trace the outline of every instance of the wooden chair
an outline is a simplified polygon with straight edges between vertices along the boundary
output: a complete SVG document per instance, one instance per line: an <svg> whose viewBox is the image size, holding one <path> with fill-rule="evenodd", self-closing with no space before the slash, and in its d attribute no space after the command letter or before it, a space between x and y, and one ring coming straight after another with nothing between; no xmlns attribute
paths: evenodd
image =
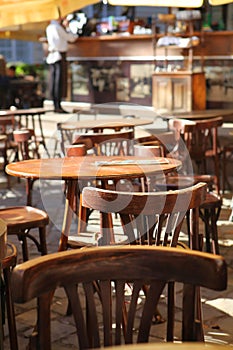
<svg viewBox="0 0 233 350"><path fill-rule="evenodd" d="M37 143L34 137L35 136L34 131L35 130L27 129L17 129L19 130L14 130L13 133L14 140L18 148L18 153L17 160L28 160L28 159L36 157L36 158L40 158L39 152L38 150ZM26 202L28 206L32 204L32 191L35 180L30 180L32 179L28 178L26 180L26 194L27 198Z"/></svg>
<svg viewBox="0 0 233 350"><path fill-rule="evenodd" d="M170 326L164 336L165 340L199 341L197 330L203 327L196 314L196 293L200 286L214 290L225 290L227 286L227 267L223 257L202 252L163 247L135 246L101 247L55 253L18 265L13 271L12 278L14 301L21 304L37 298L37 328L31 341L36 349L51 350L51 334L52 324L51 310L53 309L52 298L57 287L63 287L68 297L74 318L80 350L104 347L136 342L141 343L150 342L150 330L152 325L153 313L167 284L179 282L179 287L183 286L182 325L182 333L177 335L174 331L174 321L169 322ZM125 304L125 283L130 283L132 291L131 296L127 296L127 313L123 319L123 308ZM146 283L148 292L140 306L139 314L138 316L137 303L140 291ZM96 282L99 288L99 294L94 293Z"/></svg>
<svg viewBox="0 0 233 350"><path fill-rule="evenodd" d="M182 143L187 147L188 154L196 168L195 173L200 174L210 174L212 170L212 174L215 178L215 182L216 190L219 195L220 191L220 161L221 149L219 145L218 134L218 128L222 125L223 121L223 117L219 117L215 118L211 118L204 120L197 121L193 121L182 119L169 119L169 128L175 132L177 141L182 148ZM208 160L212 160L212 168L209 172L207 165ZM186 154L187 157L187 151Z"/></svg>
<svg viewBox="0 0 233 350"><path fill-rule="evenodd" d="M222 205L222 198L220 194L220 164L219 160L220 154L220 148L218 142L218 127L222 125L222 117L217 118L212 118L205 120L197 121L193 122L188 120L180 119L169 120L169 126L176 134L177 144L176 151L170 153L171 156L183 158L184 164L190 163L185 170L183 175L188 175L188 177L194 183L201 181L207 182L209 186L209 193L207 194L205 202L200 207L200 216L204 223L205 227L206 250L218 254L219 251L217 225ZM172 188L176 188L183 187L182 181L188 178L183 177L179 175L177 178L169 179L168 184L172 185ZM213 167L214 174L209 175L207 172L207 166L206 161L209 157L213 160L214 168ZM197 173L190 173L191 166L190 161L195 162L197 166Z"/></svg>
<svg viewBox="0 0 233 350"><path fill-rule="evenodd" d="M204 223L205 233L205 241L206 251L219 254L217 223L220 214L222 203L222 199L220 195L213 190L216 188L216 176L213 175L193 173L192 160L190 156L194 153L204 158L204 154L202 149L203 145L201 143L201 151L196 144L196 138L192 145L191 139L192 135L191 131L195 131L195 125L192 121L180 119L174 120L170 120L169 123L172 127L173 130L168 132L152 135L152 139L145 141L141 144L148 148L161 145L167 157L177 158L181 160L183 165L179 172L173 172L162 178L156 179L152 182L150 179L149 185L156 191L166 190L173 190L181 188L185 188L201 182L206 182L208 185L208 192L205 201L200 205L199 212L200 217ZM141 154L147 155L147 149L141 146ZM213 125L220 123L219 120L215 118ZM195 152L191 149L196 147ZM146 184L145 190L147 190L148 185Z"/></svg>
<svg viewBox="0 0 233 350"><path fill-rule="evenodd" d="M132 150L134 134L134 130L132 129L125 130L114 132L106 132L78 134L74 134L74 138L72 143L73 145L81 143L85 143L87 150L91 150L96 155L107 155L111 156L118 155L129 155L133 153Z"/></svg>
<svg viewBox="0 0 233 350"><path fill-rule="evenodd" d="M22 247L23 262L29 259L29 254L27 242L27 238L33 241L41 255L47 254L46 235L46 227L49 222L49 218L46 212L37 208L31 206L32 188L34 181L27 179L26 184L27 202L27 206L13 206L5 208L0 209L0 218L4 220L7 225L7 231L8 235L17 235ZM13 133L15 141L19 150L19 157L22 157L23 160L29 159L29 144L28 144L33 132L27 129L21 130L15 130ZM38 229L39 236L37 239L37 235L31 232L35 229Z"/></svg>
<svg viewBox="0 0 233 350"><path fill-rule="evenodd" d="M80 127L77 122L70 122L58 123L57 125L57 129L59 134L60 142L61 154L65 156L65 147L68 145L73 144L75 139L87 134L89 135L96 134L96 138L100 132L102 134L106 132L107 133L113 134L115 129L114 127L110 126L102 121L102 123L100 120L99 126L93 127L91 130L88 126L88 120L87 122L87 127ZM86 136L83 138L85 139L85 143L88 149L92 147L92 143L88 142L88 140L86 140ZM57 148L57 144L55 148L56 150Z"/></svg>
<svg viewBox="0 0 233 350"><path fill-rule="evenodd" d="M26 160L32 158L40 158L37 142L35 135L35 131L32 129L23 128L15 130L13 132L14 141L17 143L19 154L19 160Z"/></svg>
<svg viewBox="0 0 233 350"><path fill-rule="evenodd" d="M68 146L72 144L73 140L73 136L75 132L76 130L77 132L77 126L75 122L73 124L69 122L66 122L62 123L57 123L57 130L59 134L59 141L61 152L59 155L60 156L64 156L66 153L66 146ZM55 147L55 153L57 150L58 145L55 146ZM85 129L81 129L80 132L85 132Z"/></svg>
<svg viewBox="0 0 233 350"><path fill-rule="evenodd" d="M10 178L5 172L5 168L8 163L16 160L18 155L18 151L17 146L14 141L13 138L13 131L15 127L15 122L14 117L2 117L1 115L0 122L0 132L1 136L0 145L0 153L3 158L3 168L7 178L7 187L10 188L11 186L10 182Z"/></svg>
<svg viewBox="0 0 233 350"><path fill-rule="evenodd" d="M108 221L109 214L118 214L120 218L122 227L121 230L127 238L129 244L148 244L177 246L179 236L183 221L187 211L191 211L190 217L191 227L190 247L193 249L201 249L201 237L199 237L198 222L198 208L205 199L206 191L206 184L200 183L191 187L174 191L160 192L133 192L129 193L117 191L106 190L90 187L83 188L82 199L82 206L99 211L101 213L100 230L103 245L115 244L114 229ZM69 240L75 240L75 237L69 237Z"/></svg>

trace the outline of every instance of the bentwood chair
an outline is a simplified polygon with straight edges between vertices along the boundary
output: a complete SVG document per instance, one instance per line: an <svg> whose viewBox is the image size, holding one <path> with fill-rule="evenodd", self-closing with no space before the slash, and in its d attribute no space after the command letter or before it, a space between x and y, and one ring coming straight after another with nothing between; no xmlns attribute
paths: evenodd
<svg viewBox="0 0 233 350"><path fill-rule="evenodd" d="M219 144L218 135L218 128L222 125L223 121L223 117L217 117L204 120L197 121L193 121L182 119L169 119L169 128L175 132L177 141L182 148L182 143L187 147L188 154L191 159L192 163L196 173L200 175L203 174L212 174L214 177L214 182L216 187L216 191L219 195L220 191L220 162L221 148ZM187 151L186 154L187 157Z"/></svg>
<svg viewBox="0 0 233 350"><path fill-rule="evenodd" d="M51 350L51 330L53 330L53 318L51 314L54 308L52 300L55 289L62 287L65 291L72 309L78 342L74 345L81 350L133 343L144 343L153 341L150 335L152 325L153 313L167 284L179 282L179 287L183 286L183 303L181 307L182 311L182 330L180 335L177 326L175 330L173 320L168 320L170 325L161 341L199 341L198 330L203 330L202 322L196 316L196 292L200 286L214 290L225 290L227 286L227 268L224 259L220 256L196 251L164 247L134 246L117 246L113 247L100 247L78 250L73 250L50 254L16 266L12 275L12 282L15 302L23 304L37 297L37 308L34 309L37 314L37 327L31 338L31 345L34 344L37 350ZM137 303L141 289L145 284L148 288L148 292L138 308ZM131 296L125 296L125 286L127 282L131 286ZM126 304L126 314L122 313ZM97 294L95 286L99 289ZM173 309L175 314L175 305Z"/></svg>
<svg viewBox="0 0 233 350"><path fill-rule="evenodd" d="M49 222L49 218L46 212L42 210L35 208L31 206L31 199L32 185L33 183L29 178L26 183L27 201L27 206L13 206L5 208L0 208L0 218L6 222L8 235L17 235L22 247L23 262L29 259L29 253L27 241L29 239L33 241L36 246L38 250L42 255L47 254L46 235L46 227ZM17 130L13 131L14 139L21 155L22 159L29 159L29 149L28 142L32 135L32 131L23 129L24 130ZM35 234L33 229L38 229L38 238L37 237L37 231Z"/></svg>
<svg viewBox="0 0 233 350"><path fill-rule="evenodd" d="M83 143L86 145L87 149L92 151L96 155L107 155L111 156L118 155L116 156L125 155L129 155L133 153L132 145L133 147L134 129L129 129L113 132L109 132L87 133L83 134L75 133L74 138L72 143L73 145Z"/></svg>
<svg viewBox="0 0 233 350"><path fill-rule="evenodd" d="M1 156L3 159L3 168L5 173L5 168L8 163L13 161L17 159L18 152L17 145L14 141L13 138L13 131L16 125L14 117L2 117L1 115L0 122L0 152ZM10 182L10 178L6 173L7 181L7 187L10 188L11 186Z"/></svg>
<svg viewBox="0 0 233 350"><path fill-rule="evenodd" d="M28 129L19 129L13 131L13 137L16 144L18 148L18 153L17 160L27 160L31 158L40 158L40 157L37 145L35 138L34 130ZM32 180L28 178L26 180L26 194L27 198L26 201L27 205L31 205L32 203L32 193L33 185L35 180Z"/></svg>
<svg viewBox="0 0 233 350"><path fill-rule="evenodd" d="M178 181L173 181L172 186L182 187L182 182L188 176L195 184L199 181L203 181L208 183L209 190L207 194L205 202L200 207L200 216L204 223L205 228L206 250L218 254L219 251L217 225L222 205L222 198L220 194L220 161L219 159L221 151L218 141L218 129L222 124L222 117L192 122L188 120L178 119L169 120L169 125L176 135L177 143L176 152L171 152L171 155L182 159L184 166L184 174L186 177L181 176L177 177ZM207 165L208 158L212 160L212 171L209 176ZM192 166L195 162L196 166L196 174L189 171L193 169ZM185 169L185 165L189 164Z"/></svg>
<svg viewBox="0 0 233 350"><path fill-rule="evenodd" d="M101 244L106 245L115 244L114 230L127 236L128 244L135 244L164 245L177 246L182 225L187 211L190 211L191 232L190 233L190 248L195 249L201 249L201 239L198 228L198 209L205 199L207 185L203 182L187 188L172 191L152 192L126 192L89 187L84 187L82 195L82 204L84 207L96 210L101 213L100 227L99 232L102 237ZM118 214L120 218L120 227L114 227L114 223L109 222L109 214ZM75 240L75 236L71 236L68 240Z"/></svg>
<svg viewBox="0 0 233 350"><path fill-rule="evenodd" d="M159 150L159 146L164 148L163 150L167 157L176 158L182 160L182 168L177 172L170 173L162 178L156 179L153 183L153 190L159 191L164 190L173 190L190 186L200 182L206 182L208 185L208 192L205 200L201 205L199 209L199 214L204 224L206 251L219 254L217 223L220 214L222 203L222 197L217 193L216 184L216 176L202 173L202 174L195 173L192 164L192 156L195 152L196 158L199 153L200 161L204 154L202 149L203 145L198 146L196 136L194 137L194 141L191 141L191 130L196 133L194 126L196 124L191 121L181 119L169 120L172 130L172 131L151 135L151 138L144 139L143 142L134 146L135 149L140 148L140 153L147 157L149 149L152 153L154 149ZM219 120L215 118L214 125L219 123ZM160 155L162 157L162 151Z"/></svg>

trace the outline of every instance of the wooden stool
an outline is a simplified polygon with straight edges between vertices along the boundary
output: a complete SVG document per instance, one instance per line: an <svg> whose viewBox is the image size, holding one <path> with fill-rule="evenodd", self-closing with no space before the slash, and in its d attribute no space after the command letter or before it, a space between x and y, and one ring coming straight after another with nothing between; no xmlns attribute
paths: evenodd
<svg viewBox="0 0 233 350"><path fill-rule="evenodd" d="M36 157L36 158L40 158L40 157L35 136L34 130L30 129L20 129L13 132L14 140L18 146L18 160L28 160L28 159ZM26 182L27 206L32 204L32 190L35 179L33 180L27 177ZM35 147L31 147L33 142Z"/></svg>

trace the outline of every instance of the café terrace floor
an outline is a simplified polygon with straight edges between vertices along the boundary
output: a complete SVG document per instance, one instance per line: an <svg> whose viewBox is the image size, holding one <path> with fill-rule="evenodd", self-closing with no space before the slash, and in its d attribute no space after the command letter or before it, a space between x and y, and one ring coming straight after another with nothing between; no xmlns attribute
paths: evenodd
<svg viewBox="0 0 233 350"><path fill-rule="evenodd" d="M226 291L216 292L202 289L202 295L203 315L205 339L207 343L216 343L228 345L233 347L233 222L230 221L232 192L227 191L224 195L221 216L218 224L220 251L227 261L228 267L228 286ZM33 189L33 205L46 210L50 217L50 223L47 230L47 241L49 253L56 252L58 245L62 224L64 205L63 184L49 181L35 181ZM56 297L53 307L53 323L54 327L53 344L53 348L57 350L78 348L72 318L65 315L66 305L65 297L63 292L59 291L56 295ZM32 331L35 318L34 314L36 308L35 301L22 305L15 305L19 345L19 349L26 349L28 338ZM25 184L23 180L12 179L12 188L7 191L5 175L0 174L0 189L1 207L16 205L24 205L26 200L25 193ZM45 126L47 137L51 138L55 133L54 125L62 115L54 115L51 113ZM165 323L152 326L151 335L151 341L163 341L162 335ZM7 238L18 247L18 261L21 262L21 251L17 239L13 236ZM10 350L7 324L4 328L5 333L4 350ZM98 228L98 218L93 212L90 223L92 229ZM29 243L30 255L31 259L39 256L33 244ZM187 238L185 228L180 239L186 242ZM76 229L76 222L74 221L72 227L72 231ZM163 310L163 304L166 300L161 300L161 313ZM178 289L176 299L179 300L180 294ZM139 304L139 318L140 316L140 302Z"/></svg>

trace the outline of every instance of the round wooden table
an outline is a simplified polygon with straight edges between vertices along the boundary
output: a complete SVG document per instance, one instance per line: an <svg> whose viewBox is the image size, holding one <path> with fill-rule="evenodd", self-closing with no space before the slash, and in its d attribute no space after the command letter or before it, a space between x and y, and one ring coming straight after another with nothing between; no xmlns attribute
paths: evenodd
<svg viewBox="0 0 233 350"><path fill-rule="evenodd" d="M154 121L153 119L135 118L108 118L104 119L88 120L77 121L71 122L73 121L69 121L62 123L61 122L61 126L66 126L64 127L77 130L79 129L89 131L87 130L92 130L95 132L101 131L104 129L114 129L115 131L119 131L123 128L134 128L138 126L148 125L153 123Z"/></svg>
<svg viewBox="0 0 233 350"><path fill-rule="evenodd" d="M193 120L200 120L213 118L218 117L222 117L224 123L233 123L233 109L208 109L204 110L198 110L183 112L178 113L174 112L173 117L173 118L177 118Z"/></svg>
<svg viewBox="0 0 233 350"><path fill-rule="evenodd" d="M108 180L112 180L116 182L122 179L129 180L136 178L142 178L159 175L166 174L181 167L181 162L175 159L158 157L148 158L146 159L141 157L129 156L122 157L122 156L86 156L82 157L69 157L61 158L39 159L31 159L6 165L6 172L10 175L23 178L38 179L61 180L67 180L66 202L60 246L59 250L64 250L66 246L72 220L74 198L75 194L75 189L79 180L82 181L99 180L103 185Z"/></svg>

